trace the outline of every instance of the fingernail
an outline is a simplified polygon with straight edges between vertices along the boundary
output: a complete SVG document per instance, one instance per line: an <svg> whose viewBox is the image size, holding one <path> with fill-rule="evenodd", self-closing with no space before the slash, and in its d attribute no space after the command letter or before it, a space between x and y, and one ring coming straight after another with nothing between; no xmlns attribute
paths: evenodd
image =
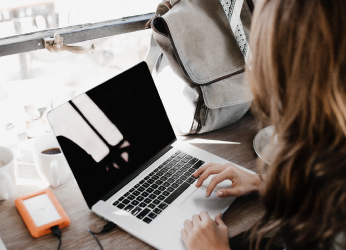
<svg viewBox="0 0 346 250"><path fill-rule="evenodd" d="M223 192L218 192L217 195L218 197L222 197L223 196Z"/></svg>
<svg viewBox="0 0 346 250"><path fill-rule="evenodd" d="M205 196L207 198L210 196L206 193Z"/></svg>

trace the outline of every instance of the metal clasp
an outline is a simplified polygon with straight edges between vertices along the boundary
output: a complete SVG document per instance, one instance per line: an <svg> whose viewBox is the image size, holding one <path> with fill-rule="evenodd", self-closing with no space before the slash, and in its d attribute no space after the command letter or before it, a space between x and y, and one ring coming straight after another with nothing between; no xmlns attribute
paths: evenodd
<svg viewBox="0 0 346 250"><path fill-rule="evenodd" d="M91 45L91 47L81 46L72 46L64 45L63 42L63 37L62 37L58 34L54 34L54 37L51 37L43 38L43 42L46 49L51 52L57 53L63 51L68 51L74 53L80 54L92 52L96 49L95 48L94 44Z"/></svg>

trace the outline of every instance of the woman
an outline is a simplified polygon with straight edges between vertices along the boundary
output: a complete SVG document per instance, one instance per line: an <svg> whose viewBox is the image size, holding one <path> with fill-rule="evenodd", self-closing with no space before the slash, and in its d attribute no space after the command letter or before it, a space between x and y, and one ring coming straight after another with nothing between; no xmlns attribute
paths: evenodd
<svg viewBox="0 0 346 250"><path fill-rule="evenodd" d="M252 249L259 249L259 244L264 237L270 233L282 236L288 249L346 249L346 159L346 0L315 0L311 1L295 0L261 0L256 6L252 26L250 46L253 55L252 70L247 72L254 98L256 112L261 120L269 119L274 126L274 132L277 136L276 145L268 166L262 162L259 166L267 170L265 177L246 173L230 165L208 164L195 173L196 177L201 175L196 186L200 187L204 180L211 174L216 174L207 191L208 196L216 184L226 179L233 180L233 188L218 191L217 195L222 197L246 195L253 191L259 190L265 207L265 214L251 232ZM203 212L185 223L181 235L188 249L228 249L228 230L219 215L213 221L207 213Z"/></svg>

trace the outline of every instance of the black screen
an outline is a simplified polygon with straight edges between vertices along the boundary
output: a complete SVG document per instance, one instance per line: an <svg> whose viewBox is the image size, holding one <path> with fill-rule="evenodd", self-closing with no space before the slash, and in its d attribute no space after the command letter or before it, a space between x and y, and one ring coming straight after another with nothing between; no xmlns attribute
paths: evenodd
<svg viewBox="0 0 346 250"><path fill-rule="evenodd" d="M98 134L111 152L98 163L84 150L67 137L63 136L57 136L58 141L86 201L90 208L107 193L111 190L117 187L117 185L136 171L147 161L171 143L176 138L169 121L158 93L146 63L141 63L94 88L85 93L97 105L112 123L116 126L123 136L123 139L115 146L110 145ZM83 118L87 123L87 119L79 112L77 107L70 100L70 103ZM49 120L55 115L53 109L48 116ZM92 128L96 133L95 128Z"/></svg>

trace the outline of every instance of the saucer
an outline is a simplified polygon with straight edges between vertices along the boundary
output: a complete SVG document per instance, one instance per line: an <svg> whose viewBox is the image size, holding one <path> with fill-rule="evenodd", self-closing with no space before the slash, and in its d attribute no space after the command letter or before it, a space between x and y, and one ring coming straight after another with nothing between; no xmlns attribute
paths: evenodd
<svg viewBox="0 0 346 250"><path fill-rule="evenodd" d="M266 156L268 156L268 152L269 152L271 147L270 143L271 137L273 134L274 129L273 126L268 126L259 131L256 135L253 141L253 147L257 155L268 164L269 164L268 159L266 159Z"/></svg>

